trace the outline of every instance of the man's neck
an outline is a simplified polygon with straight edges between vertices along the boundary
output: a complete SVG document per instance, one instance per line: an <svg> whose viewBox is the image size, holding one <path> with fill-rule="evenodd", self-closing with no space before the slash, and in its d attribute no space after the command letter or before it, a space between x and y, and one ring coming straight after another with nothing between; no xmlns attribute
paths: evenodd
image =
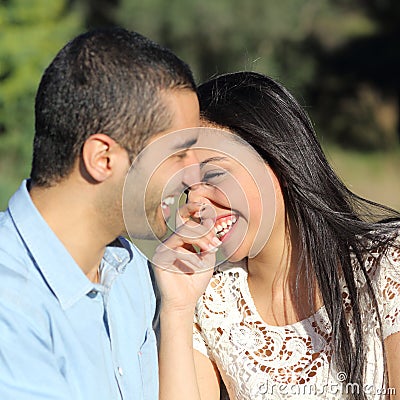
<svg viewBox="0 0 400 400"><path fill-rule="evenodd" d="M58 184L49 188L45 188L33 186L30 191L30 195L34 204L44 219L84 273L91 281L96 282L98 278L98 269L107 244L114 240L105 229L104 225L100 222L91 197L93 194L80 185L67 182Z"/></svg>

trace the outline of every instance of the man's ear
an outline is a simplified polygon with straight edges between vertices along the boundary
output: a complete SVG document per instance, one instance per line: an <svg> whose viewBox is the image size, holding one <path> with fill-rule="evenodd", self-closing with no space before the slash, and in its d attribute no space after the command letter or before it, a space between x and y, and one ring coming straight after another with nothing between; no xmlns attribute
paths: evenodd
<svg viewBox="0 0 400 400"><path fill-rule="evenodd" d="M85 142L82 149L82 161L87 174L96 182L103 182L111 176L113 171L114 160L117 150L121 150L117 142L107 135L99 133L97 133L90 136Z"/></svg>

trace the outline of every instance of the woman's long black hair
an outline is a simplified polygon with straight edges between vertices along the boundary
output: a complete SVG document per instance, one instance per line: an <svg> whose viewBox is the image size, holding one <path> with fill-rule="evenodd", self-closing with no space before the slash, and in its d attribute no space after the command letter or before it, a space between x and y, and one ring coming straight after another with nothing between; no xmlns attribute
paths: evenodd
<svg viewBox="0 0 400 400"><path fill-rule="evenodd" d="M253 146L274 171L280 183L287 212L286 219L294 223L299 234L299 251L298 277L304 274L309 282L316 282L316 285L309 285L309 299L314 305L315 289L320 291L332 328L333 361L337 371L346 372L347 382L359 383L359 388L363 388L366 363L365 350L365 335L362 328L363 320L360 306L361 300L372 304L381 326L376 297L362 259L366 253L372 253L378 249L382 255L394 237L400 214L394 210L357 196L346 187L331 168L321 148L308 115L284 87L267 76L251 72L240 72L219 76L199 86L198 91L202 115L207 120L229 129ZM366 299L358 289L354 269L351 262L351 252L358 258L361 271L367 283ZM352 332L350 332L343 303L343 285L339 280L343 278L349 292L351 306ZM358 395L349 393L349 398L366 399L362 389ZM380 335L382 341L382 328L379 327ZM378 256L374 262L380 262Z"/></svg>

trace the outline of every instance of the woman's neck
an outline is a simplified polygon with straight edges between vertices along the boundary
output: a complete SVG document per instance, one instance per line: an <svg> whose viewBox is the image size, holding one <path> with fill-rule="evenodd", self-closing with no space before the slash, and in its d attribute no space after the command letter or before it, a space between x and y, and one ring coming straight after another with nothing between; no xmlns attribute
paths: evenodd
<svg viewBox="0 0 400 400"><path fill-rule="evenodd" d="M294 232L293 229L287 229L287 222L275 226L267 242L258 254L254 257L248 259L248 267L250 279L256 279L266 287L272 288L276 286L278 282L283 283L287 281L291 270L296 267L297 253L297 232Z"/></svg>
<svg viewBox="0 0 400 400"><path fill-rule="evenodd" d="M248 259L248 284L255 304L264 321L272 325L284 325L291 324L312 315L322 304L317 295L313 295L314 301L310 302L309 295L310 289L316 293L314 279L309 279L305 273L299 274L299 246L298 231L293 228L293 223L288 230L286 223L273 230L268 242L255 258Z"/></svg>

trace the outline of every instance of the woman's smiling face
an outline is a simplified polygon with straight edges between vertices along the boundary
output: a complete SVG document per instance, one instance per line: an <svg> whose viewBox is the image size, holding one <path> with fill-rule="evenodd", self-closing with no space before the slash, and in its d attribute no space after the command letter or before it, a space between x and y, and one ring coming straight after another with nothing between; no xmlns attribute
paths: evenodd
<svg viewBox="0 0 400 400"><path fill-rule="evenodd" d="M275 213L275 195L274 180L271 176L271 170L252 148L242 143L232 133L224 133L223 142L219 141L218 146L210 146L210 140L206 149L196 150L196 156L200 163L200 171L201 183L191 186L189 194L189 201L202 202L213 206L215 222L214 226L215 232L222 242L221 248L226 258L233 262L238 261L248 256L253 257L263 248L269 237L274 223ZM209 150L209 148L216 148L216 150Z"/></svg>

